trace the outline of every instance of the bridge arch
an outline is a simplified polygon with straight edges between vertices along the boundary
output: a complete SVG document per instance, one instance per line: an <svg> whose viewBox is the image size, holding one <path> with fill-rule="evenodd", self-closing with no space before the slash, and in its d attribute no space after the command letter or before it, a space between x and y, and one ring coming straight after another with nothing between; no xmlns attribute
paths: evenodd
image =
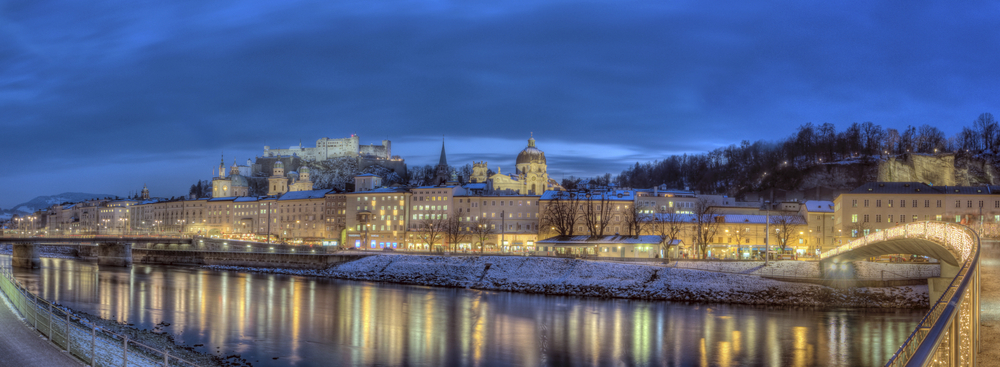
<svg viewBox="0 0 1000 367"><path fill-rule="evenodd" d="M942 269L942 277L928 279L931 296L931 309L913 332L886 364L886 366L925 366L930 365L975 366L980 348L979 330L980 316L980 276L979 267L980 245L978 235L966 226L941 222L919 222L894 227L857 239L821 254L821 262L835 262L856 260L883 254L903 253L918 254L934 257L940 261Z"/></svg>
<svg viewBox="0 0 1000 367"><path fill-rule="evenodd" d="M822 253L820 257L821 263L839 262L859 260L886 254L914 254L926 256L937 259L943 264L958 268L972 255L974 244L978 242L965 226L942 222L917 222L898 226L870 234L852 241L846 244Z"/></svg>

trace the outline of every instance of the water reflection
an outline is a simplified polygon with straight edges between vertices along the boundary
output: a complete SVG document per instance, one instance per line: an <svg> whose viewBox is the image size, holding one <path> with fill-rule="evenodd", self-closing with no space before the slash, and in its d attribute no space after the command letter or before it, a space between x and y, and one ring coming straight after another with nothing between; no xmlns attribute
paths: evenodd
<svg viewBox="0 0 1000 367"><path fill-rule="evenodd" d="M15 274L27 286L44 297L102 317L124 321L149 330L162 320L172 325L166 329L187 345L204 344L201 350L225 355L239 353L258 366L365 365L459 365L482 366L507 365L536 366L588 365L765 366L880 366L898 347L923 315L922 311L881 312L788 310L738 306L687 304L625 300L583 299L457 289L443 289L270 275L254 275L180 267L137 265L132 268L98 268L94 263L76 260L42 259L42 269L15 269ZM9 256L2 259L9 267Z"/></svg>

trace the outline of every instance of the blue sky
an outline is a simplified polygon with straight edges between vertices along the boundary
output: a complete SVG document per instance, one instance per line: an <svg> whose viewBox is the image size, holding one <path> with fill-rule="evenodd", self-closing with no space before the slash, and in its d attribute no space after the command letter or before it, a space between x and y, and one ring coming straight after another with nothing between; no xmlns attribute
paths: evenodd
<svg viewBox="0 0 1000 367"><path fill-rule="evenodd" d="M685 152L701 152L744 140L781 139L806 122L831 122L841 129L853 122L869 121L891 128L932 124L951 136L983 112L998 113L998 6L996 2L848 1L843 2L551 1L488 2L484 1L119 1L15 0L0 3L0 142L11 155L0 161L0 207L8 207L40 195L72 191L124 194L148 184L154 195L183 195L195 180L208 178L224 150L228 163L260 154L263 146L281 147L358 134L365 145L389 138L395 151L413 165L434 164L444 135L453 166L481 159L508 170L531 132L548 158L554 177L621 172L627 165Z"/></svg>

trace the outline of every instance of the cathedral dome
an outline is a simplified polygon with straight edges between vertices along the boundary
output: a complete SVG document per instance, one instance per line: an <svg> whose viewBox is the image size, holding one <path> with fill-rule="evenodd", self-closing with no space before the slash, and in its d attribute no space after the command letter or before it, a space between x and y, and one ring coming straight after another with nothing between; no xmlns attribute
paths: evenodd
<svg viewBox="0 0 1000 367"><path fill-rule="evenodd" d="M300 174L301 173L307 174L310 173L310 169L306 166L302 166L299 170Z"/></svg>
<svg viewBox="0 0 1000 367"><path fill-rule="evenodd" d="M283 162L279 160L278 160L274 163L274 167L277 168L283 168Z"/></svg>
<svg viewBox="0 0 1000 367"><path fill-rule="evenodd" d="M237 174L231 176L231 184L233 187L242 186L248 186L248 182L246 178L241 175Z"/></svg>
<svg viewBox="0 0 1000 367"><path fill-rule="evenodd" d="M528 142L528 146L517 155L516 164L546 164L546 160L544 152L535 147L535 140L531 137Z"/></svg>

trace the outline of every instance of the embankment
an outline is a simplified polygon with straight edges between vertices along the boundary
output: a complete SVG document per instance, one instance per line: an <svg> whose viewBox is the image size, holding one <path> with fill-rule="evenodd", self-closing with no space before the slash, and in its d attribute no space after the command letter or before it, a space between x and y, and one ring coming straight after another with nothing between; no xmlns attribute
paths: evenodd
<svg viewBox="0 0 1000 367"><path fill-rule="evenodd" d="M758 305L827 308L926 308L929 303L927 286L836 289L818 285L783 282L752 275L732 274L646 265L623 264L570 259L498 256L465 257L378 255L332 266L323 270L274 269L227 266L210 266L214 269L315 276L354 280L386 282L405 284L558 295Z"/></svg>

